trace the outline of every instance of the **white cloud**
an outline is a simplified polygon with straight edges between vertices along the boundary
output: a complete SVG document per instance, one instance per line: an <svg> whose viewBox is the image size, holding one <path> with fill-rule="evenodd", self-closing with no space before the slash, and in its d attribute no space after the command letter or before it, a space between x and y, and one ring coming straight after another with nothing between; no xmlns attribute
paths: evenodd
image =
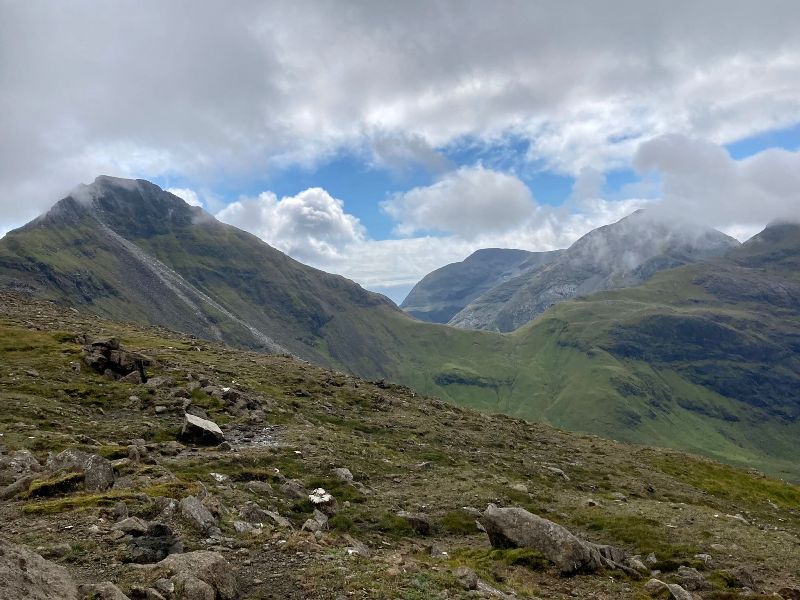
<svg viewBox="0 0 800 600"><path fill-rule="evenodd" d="M215 215L218 219L255 234L273 246L302 261L312 264L322 264L341 258L343 249L365 239L365 231L357 218L344 212L342 201L332 197L328 192L320 188L310 188L296 195L279 199L271 192L263 192L257 198L243 199L230 204Z"/></svg>
<svg viewBox="0 0 800 600"><path fill-rule="evenodd" d="M534 210L535 204L529 189L522 181L512 175L477 166L473 167L463 167L447 174L430 186L413 188L382 203L382 209L398 222L397 231L402 235L409 235L415 232L439 232L452 233L464 238L473 239L482 235L507 231L515 227Z"/></svg>
<svg viewBox="0 0 800 600"><path fill-rule="evenodd" d="M202 207L203 204L194 190L187 188L166 188L166 191L179 197L192 206Z"/></svg>
<svg viewBox="0 0 800 600"><path fill-rule="evenodd" d="M716 144L679 135L667 135L656 138L641 145L635 157L635 166L642 171L654 170L658 172L663 182L661 209L723 229L739 237L753 233L774 219L800 219L800 152L770 149L741 160L734 160L725 149Z"/></svg>
<svg viewBox="0 0 800 600"><path fill-rule="evenodd" d="M345 212L343 203L319 188L312 188L292 197L278 199L270 191L232 204L215 215L221 220L247 230L299 260L327 271L342 274L367 288L387 293L399 302L412 285L429 272L448 263L462 260L477 249L489 247L517 248L542 251L566 247L592 229L620 219L648 202L642 200L606 201L588 193L592 189L600 190L603 182L595 174L587 173L584 182L578 184L574 200L561 207L537 206L524 183L510 174L480 168L456 170L430 186L413 190L403 197L393 199L388 209L408 232L439 230L449 234L437 236L425 235L388 240L369 240L357 219ZM514 207L509 211L506 205L510 194Z"/></svg>
<svg viewBox="0 0 800 600"><path fill-rule="evenodd" d="M344 148L372 151L374 163L401 170L404 162L422 163L436 171L443 168L437 149L468 137L488 143L512 134L530 142L529 158L548 168L574 174L587 167L600 170L627 165L641 141L666 132L679 132L721 143L800 121L800 37L796 33L800 4L794 0L738 3L733 11L728 0L649 2L634 0L583 3L577 11L558 3L506 2L488 9L480 2L363 2L341 9L341 2L320 0L312 5L287 2L198 3L83 0L66 4L53 2L3 2L0 23L0 55L14 58L0 63L0 188L3 226L20 225L81 181L91 181L98 173L149 178L173 174L192 179L197 189L213 188L220 178L239 180L292 163L312 164Z"/></svg>

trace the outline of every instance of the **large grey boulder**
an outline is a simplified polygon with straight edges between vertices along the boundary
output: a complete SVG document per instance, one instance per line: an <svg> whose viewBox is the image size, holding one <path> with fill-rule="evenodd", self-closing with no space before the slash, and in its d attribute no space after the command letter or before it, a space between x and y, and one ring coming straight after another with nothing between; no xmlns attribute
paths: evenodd
<svg viewBox="0 0 800 600"><path fill-rule="evenodd" d="M231 566L220 553L209 551L196 551L183 554L175 554L169 556L154 566L150 576L155 580L162 578L170 579L175 585L175 598L182 600L203 600L207 597L211 600L235 600L239 598L239 587ZM209 596L209 588L213 594Z"/></svg>
<svg viewBox="0 0 800 600"><path fill-rule="evenodd" d="M114 468L110 461L96 454L91 454L75 449L67 449L58 454L49 456L45 466L50 471L70 471L81 472L85 473L84 484L87 491L102 491L112 488L114 481Z"/></svg>
<svg viewBox="0 0 800 600"><path fill-rule="evenodd" d="M17 545L0 538L0 597L17 600L78 600L78 591L76 585L65 568L49 561L24 546Z"/></svg>
<svg viewBox="0 0 800 600"><path fill-rule="evenodd" d="M503 508L490 504L479 520L489 537L492 546L500 548L530 548L539 552L558 567L564 575L586 572L595 572L605 565L603 558L598 550L579 539L562 526L517 507Z"/></svg>
<svg viewBox="0 0 800 600"><path fill-rule="evenodd" d="M183 426L179 436L180 440L184 442L197 445L218 445L225 441L224 434L217 424L212 421L186 412Z"/></svg>

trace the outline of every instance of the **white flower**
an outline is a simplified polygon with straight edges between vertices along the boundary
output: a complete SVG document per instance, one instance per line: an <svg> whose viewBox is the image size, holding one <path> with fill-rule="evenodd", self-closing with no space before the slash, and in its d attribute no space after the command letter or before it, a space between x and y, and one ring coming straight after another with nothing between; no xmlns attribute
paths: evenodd
<svg viewBox="0 0 800 600"><path fill-rule="evenodd" d="M309 496L309 500L314 504L324 504L331 501L333 499L332 495L328 493L322 488L316 488Z"/></svg>

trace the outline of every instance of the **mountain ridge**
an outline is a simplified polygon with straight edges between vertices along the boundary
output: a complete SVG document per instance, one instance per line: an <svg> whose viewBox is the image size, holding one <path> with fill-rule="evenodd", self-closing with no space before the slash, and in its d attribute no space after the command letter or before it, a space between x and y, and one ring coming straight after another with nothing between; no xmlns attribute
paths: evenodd
<svg viewBox="0 0 800 600"><path fill-rule="evenodd" d="M250 325L281 347L306 360L372 379L384 379L408 385L424 393L488 412L501 412L570 429L633 442L645 442L703 453L735 464L755 466L792 479L800 478L792 441L800 434L792 387L796 382L800 313L796 293L800 237L794 227L769 227L753 241L721 257L656 273L643 284L563 301L510 334L456 328L414 320L383 296L368 292L348 280L301 265L250 234L204 216L153 184L117 185L113 180L100 182L119 197L102 199L104 225L74 199L0 240L0 288L12 288L116 320L168 327L242 348L270 351L270 346L254 337ZM199 316L152 270L162 264L180 293L186 282ZM142 193L158 204L138 213L116 208L118 202L149 205ZM704 359L703 348L713 348L715 335L725 342Z"/></svg>

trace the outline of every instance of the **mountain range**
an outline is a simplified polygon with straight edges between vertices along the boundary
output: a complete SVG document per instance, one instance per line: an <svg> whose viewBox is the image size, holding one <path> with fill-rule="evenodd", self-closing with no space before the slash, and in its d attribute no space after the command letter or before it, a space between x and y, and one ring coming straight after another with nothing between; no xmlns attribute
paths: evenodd
<svg viewBox="0 0 800 600"><path fill-rule="evenodd" d="M305 266L249 234L225 224L147 181L100 177L92 184L80 187L45 214L0 240L0 288L44 298L110 319L164 327L223 342L234 347L291 354L316 363L372 379L391 380L459 404L613 438L690 450L800 480L796 449L800 423L800 225L777 222L743 245L711 229L680 230L641 213L590 233L566 251L541 254L499 250L479 252L457 266L446 267L409 296L406 307L431 320L452 320L490 295L514 288L501 308L481 313L482 324L512 333L472 330L421 321L404 313L389 300L346 279ZM568 281L561 296L551 293L558 280Z"/></svg>
<svg viewBox="0 0 800 600"><path fill-rule="evenodd" d="M640 210L616 223L595 229L582 237L566 250L543 253L527 253L524 259L510 263L518 251L478 251L464 261L438 269L421 280L401 305L407 312L424 320L446 323L455 327L510 332L529 322L558 302L599 291L633 286L645 281L658 272L718 256L738 246L738 241L713 229L662 217ZM461 292L461 285L473 292L469 294ZM444 305L449 309L445 312L438 308ZM501 262L503 256L509 264Z"/></svg>

